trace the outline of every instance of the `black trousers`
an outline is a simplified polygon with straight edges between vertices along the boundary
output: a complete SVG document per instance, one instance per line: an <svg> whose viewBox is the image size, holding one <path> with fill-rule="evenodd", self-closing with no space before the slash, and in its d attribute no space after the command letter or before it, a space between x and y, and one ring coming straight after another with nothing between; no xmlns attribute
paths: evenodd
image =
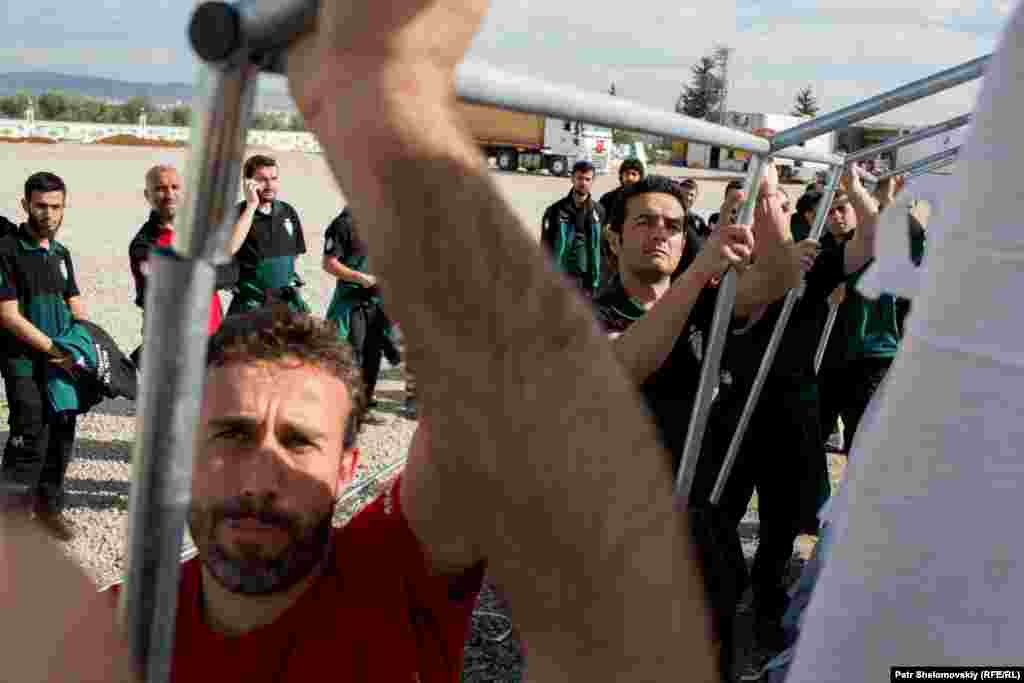
<svg viewBox="0 0 1024 683"><path fill-rule="evenodd" d="M820 387L822 424L824 431L834 429L838 416L843 418L845 446L848 452L860 422L872 397L884 379L892 362L892 358L861 358L836 368L822 369L819 381Z"/></svg>
<svg viewBox="0 0 1024 683"><path fill-rule="evenodd" d="M828 471L821 429L819 400L813 380L802 382L768 382L764 388L752 417L719 505L719 510L731 528L736 529L743 518L755 489L758 493L759 543L749 578L759 616L769 619L780 619L788 604L786 579L795 541L800 532L817 530L816 513L828 496ZM713 454L703 469L716 475L733 435L748 391L730 391L714 413L708 427L712 432ZM712 482L704 475L695 480L695 492L705 496Z"/></svg>
<svg viewBox="0 0 1024 683"><path fill-rule="evenodd" d="M388 335L391 323L380 306L371 304L358 307L351 311L350 318L349 340L353 350L356 362L360 365L367 400L371 400L379 376L382 358L397 352L392 341Z"/></svg>
<svg viewBox="0 0 1024 683"><path fill-rule="evenodd" d="M55 415L50 408L45 389L45 363L41 361L34 363L32 376L18 376L8 360L0 364L10 411L9 423L10 433L4 452L0 475L7 486L14 491L28 495L49 511L60 512L64 503L64 481L67 468L73 454L77 418L73 416Z"/></svg>

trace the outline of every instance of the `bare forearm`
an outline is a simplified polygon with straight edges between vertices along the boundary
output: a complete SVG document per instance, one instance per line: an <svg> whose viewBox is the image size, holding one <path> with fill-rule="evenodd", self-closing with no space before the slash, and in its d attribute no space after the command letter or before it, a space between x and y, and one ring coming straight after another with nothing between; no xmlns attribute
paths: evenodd
<svg viewBox="0 0 1024 683"><path fill-rule="evenodd" d="M249 203L240 216L234 227L229 245L229 254L236 254L245 241L250 231L257 207L255 203Z"/></svg>
<svg viewBox="0 0 1024 683"><path fill-rule="evenodd" d="M773 303L787 294L789 290L799 285L801 280L799 268L794 266L791 258L784 260L780 259L769 268L762 260L738 276L734 315L741 318L749 316L758 307Z"/></svg>
<svg viewBox="0 0 1024 683"><path fill-rule="evenodd" d="M852 273L858 271L874 257L877 237L877 232L880 216L879 204L863 187L858 184L851 188L850 196L858 221L856 231L852 240L847 244L844 259L844 268L847 273Z"/></svg>
<svg viewBox="0 0 1024 683"><path fill-rule="evenodd" d="M73 319L78 320L87 320L87 314L83 303L82 302L80 297L76 296L69 299L67 301Z"/></svg>
<svg viewBox="0 0 1024 683"><path fill-rule="evenodd" d="M357 284L363 284L365 279L365 275L342 264L337 258L331 257L325 257L322 264L324 271L341 281Z"/></svg>
<svg viewBox="0 0 1024 683"><path fill-rule="evenodd" d="M614 351L623 367L637 386L646 381L667 359L679 335L684 328L691 312L709 278L690 268L682 275L652 309L613 342Z"/></svg>
<svg viewBox="0 0 1024 683"><path fill-rule="evenodd" d="M563 286L485 170L472 140L458 130L450 107L409 97L382 100L355 121L325 110L310 118L356 214L375 216L367 240L389 301L407 336L426 414L432 422L442 476L465 484L466 506L480 513L464 522L490 561L491 570L516 604L523 627L544 651L629 652L615 662L633 669L620 675L651 674L655 659L663 665L682 639L698 649L687 653L701 680L709 678L703 601L683 523L671 504L671 471L633 387L582 301Z"/></svg>
<svg viewBox="0 0 1024 683"><path fill-rule="evenodd" d="M54 346L50 337L45 334L18 312L6 311L0 315L0 324L18 339L40 353L47 354L52 352Z"/></svg>

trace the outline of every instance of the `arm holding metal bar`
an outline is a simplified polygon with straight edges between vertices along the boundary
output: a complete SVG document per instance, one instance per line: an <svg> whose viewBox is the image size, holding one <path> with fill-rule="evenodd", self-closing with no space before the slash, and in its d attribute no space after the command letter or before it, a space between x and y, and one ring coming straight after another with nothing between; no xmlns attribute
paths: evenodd
<svg viewBox="0 0 1024 683"><path fill-rule="evenodd" d="M798 290L791 290L786 298L754 380L750 393L745 404L711 494L710 498L712 505L717 505L723 495L728 478L735 463L747 429L767 378L790 317L798 299L802 293ZM842 171L842 167L836 167L831 170L825 192L817 207L814 223L809 238L817 241L823 232L831 202L837 188Z"/></svg>
<svg viewBox="0 0 1024 683"><path fill-rule="evenodd" d="M737 274L735 270L729 270L722 279L719 288L708 341L702 362L700 380L693 408L691 414L676 481L675 492L677 506L684 507L689 498L696 472L696 468L719 380L722 355L734 309L737 285ZM751 222L763 179L767 170L768 160L756 155L751 158L745 187L749 188L749 194L744 203L739 218L741 224Z"/></svg>
<svg viewBox="0 0 1024 683"><path fill-rule="evenodd" d="M323 48L305 41L289 53L290 84L298 106L317 135L355 214L373 217L365 239L391 309L400 320L423 396L423 415L431 427L433 470L440 487L460 494L442 497L447 509L432 515L415 496L402 498L410 523L434 562L458 564L465 548L488 560L488 569L516 605L518 624L530 642L535 678L590 680L615 676L659 681L685 667L703 681L714 676L703 618L704 600L687 540L665 483L670 475L653 427L634 388L594 323L592 311L562 282L493 183L471 138L458 126L451 83L455 69L483 17L482 3L448 0L361 4L355 18L331 15L340 7L326 3L318 25ZM404 42L392 11L397 4L421 29L414 47ZM351 73L357 68L366 78L321 82L322 75ZM455 534L466 540L453 554L450 541ZM415 92L407 92L410 72L416 76ZM622 469L623 453L630 453L631 467ZM346 51L335 54L327 46L346 45ZM455 527L437 520L458 520Z"/></svg>

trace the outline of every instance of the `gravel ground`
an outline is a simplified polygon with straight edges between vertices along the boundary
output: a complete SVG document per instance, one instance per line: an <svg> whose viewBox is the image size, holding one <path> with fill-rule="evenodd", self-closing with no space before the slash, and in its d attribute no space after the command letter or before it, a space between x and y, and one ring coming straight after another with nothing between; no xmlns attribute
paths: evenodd
<svg viewBox="0 0 1024 683"><path fill-rule="evenodd" d="M141 342L141 315L132 303L134 290L127 266L127 244L148 213L142 194L144 172L154 163L172 163L184 170L188 151L72 145L0 145L0 189L0 215L23 221L18 204L23 180L31 173L44 169L59 173L69 185L69 203L60 238L72 251L83 299L91 318L105 328L126 352ZM120 400L104 402L79 420L76 453L67 475L68 513L79 534L66 548L100 586L120 578L124 570L123 547L127 513L132 445L135 433L134 404ZM308 252L299 262L299 271L308 284L303 293L314 312L325 311L333 285L320 269L323 230L346 203L321 157L295 153L275 153L281 168L282 198L297 207L304 223ZM359 441L363 457L353 490L339 504L338 522L342 524L379 492L381 484L397 472L416 424L397 413L405 391L399 370L387 366L378 390L380 412L390 420L382 426L367 425ZM489 584L485 589L466 651L465 681L515 681L521 678L522 661L518 642L509 631L507 608ZM540 217L545 207L566 194L569 180L524 174L494 173L493 178L516 213L539 235ZM700 176L702 191L696 209L706 217L721 201L726 179L680 169L660 168L663 173ZM596 197L618 185L616 176L608 175L595 180ZM6 443L6 405L0 392L0 443ZM757 540L748 534L746 549L751 554ZM745 521L756 522L755 511Z"/></svg>

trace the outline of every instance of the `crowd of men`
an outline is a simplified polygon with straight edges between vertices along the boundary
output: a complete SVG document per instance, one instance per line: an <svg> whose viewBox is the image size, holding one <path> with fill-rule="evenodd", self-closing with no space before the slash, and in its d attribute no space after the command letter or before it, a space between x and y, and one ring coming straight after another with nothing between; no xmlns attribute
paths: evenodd
<svg viewBox="0 0 1024 683"><path fill-rule="evenodd" d="M910 302L885 295L873 301L856 292L856 284L872 258L879 213L891 204L901 188L901 178L883 181L872 195L854 171L846 173L828 208L821 240L808 239L824 194L819 182L809 184L794 206L785 189L771 183L773 195L761 195L752 228L756 244L751 265L740 272L734 313L713 410L705 436L691 500L702 504L709 496L790 289L803 283L803 293L786 327L774 363L739 448L739 455L718 506L729 529L738 529L756 489L759 515L758 548L749 574L741 567L736 596L751 588L755 635L763 658L776 654L788 644L782 621L789 605L790 564L798 534L818 535L818 512L831 493L826 449L845 450L831 442L840 416L847 444L851 443L862 415L897 352ZM742 260L735 246L746 244L746 234L735 225L745 195L743 181L729 181L721 209L706 222L692 210L699 191L696 180L646 175L642 162L629 158L621 166L619 187L600 198L599 209L590 213L593 167L585 161L575 165L571 195L549 208L543 218L543 241L556 265L592 304L603 328L614 341L616 355L645 398L670 457L674 474L678 472L713 314L718 283L714 261L724 249L736 263ZM909 215L914 264L921 264L925 229ZM836 318L820 371L813 363L832 307ZM598 247L596 229L582 230L590 219L605 221ZM608 255L600 265L583 259L580 255Z"/></svg>
<svg viewBox="0 0 1024 683"><path fill-rule="evenodd" d="M734 610L704 588L712 548L695 546L672 496L722 275L737 272L736 305L690 503L706 501L788 291L804 286L719 508L733 530L758 491L761 541L749 577L759 643L773 652L785 646L781 621L788 604L786 574L797 534L817 531L816 513L828 494L824 433L832 410L855 423L900 339L901 303L860 299L852 289L872 257L879 216L900 188L884 182L873 197L852 173L828 209L830 239L815 241L793 234L824 198L811 191L793 205L769 165L750 226L736 220L747 188L733 184L710 226L693 213L698 184L649 174L633 159L620 168L621 187L597 202L592 198L593 166L576 164L571 191L544 213L541 254L480 163L478 150L450 112L452 76L481 23L486 2L403 0L405 12L340 12L329 2L321 11L318 33L293 51L288 62L292 93L321 142L350 204L327 229L323 267L338 283L324 322L309 314L294 263L307 249L298 212L278 197L280 178L273 158L254 156L244 166L245 194L217 285L234 293L225 315L215 300L188 520L200 554L181 570L173 680L308 681L329 668L338 680L456 681L473 604L486 571L507 594L531 651L527 664L536 680L732 679L731 620ZM68 190L56 175L36 174L25 186L26 221L0 240L0 320L6 336L3 375L11 407L11 434L3 457L5 515L0 515L1 572L20 589L0 595L5 615L70 609L75 623L42 633L37 619L3 631L10 680L133 680L108 593L97 597L80 574L28 521L36 515L61 539L71 532L60 519L60 485L73 445L74 420L54 419L44 403L49 371L75 372L72 359L53 339L63 325L85 317L69 252L56 239ZM359 457L357 437L383 356L398 362L391 315L401 318L406 358L420 378L421 418L402 477L343 529L331 529L336 496L352 482ZM145 175L151 214L128 249L141 308L152 249L173 246L182 181L174 168L158 166ZM825 376L812 363L830 305L845 286L844 317ZM56 638L63 656L49 657Z"/></svg>

